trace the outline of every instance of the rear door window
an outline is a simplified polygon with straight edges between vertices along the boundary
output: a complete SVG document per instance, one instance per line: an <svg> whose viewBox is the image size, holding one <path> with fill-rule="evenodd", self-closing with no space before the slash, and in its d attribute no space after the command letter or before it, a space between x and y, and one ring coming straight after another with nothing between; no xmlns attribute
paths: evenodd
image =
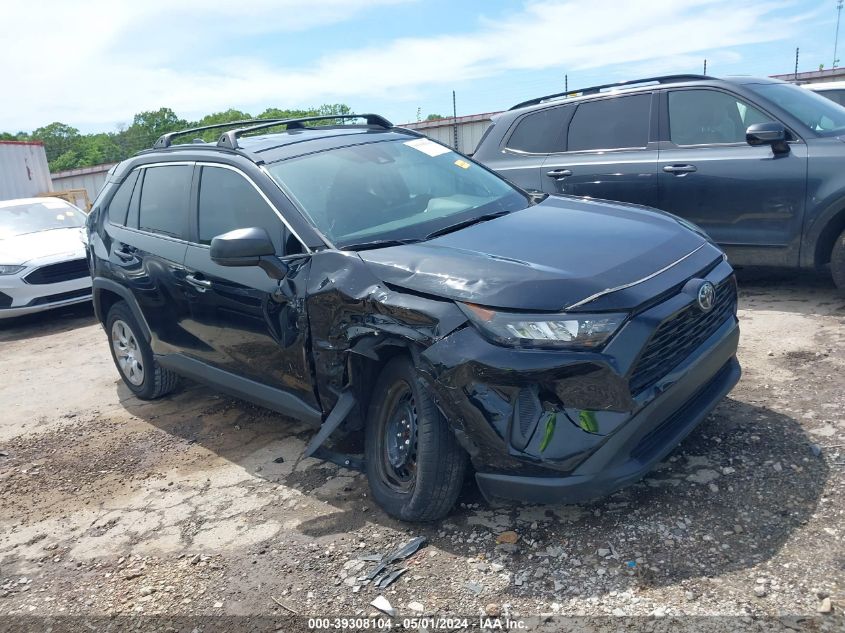
<svg viewBox="0 0 845 633"><path fill-rule="evenodd" d="M772 121L769 117L753 106L727 93L714 90L698 89L671 91L668 96L670 140L677 145L698 145L746 143L746 128L752 124Z"/></svg>
<svg viewBox="0 0 845 633"><path fill-rule="evenodd" d="M279 252L283 237L283 223L251 183L242 175L230 169L206 166L202 169L199 198L199 239L201 244L209 244L214 237L236 229L258 227L265 229Z"/></svg>
<svg viewBox="0 0 845 633"><path fill-rule="evenodd" d="M507 141L507 148L519 152L544 154L564 151L564 127L571 113L571 107L555 107L529 114L521 119Z"/></svg>
<svg viewBox="0 0 845 633"><path fill-rule="evenodd" d="M138 223L139 229L178 238L186 238L189 199L193 169L192 165L173 165L146 168L140 198Z"/></svg>
<svg viewBox="0 0 845 633"><path fill-rule="evenodd" d="M579 104L569 126L567 147L568 151L623 149L641 149L647 146L649 139L651 100L651 93L647 93L585 102Z"/></svg>

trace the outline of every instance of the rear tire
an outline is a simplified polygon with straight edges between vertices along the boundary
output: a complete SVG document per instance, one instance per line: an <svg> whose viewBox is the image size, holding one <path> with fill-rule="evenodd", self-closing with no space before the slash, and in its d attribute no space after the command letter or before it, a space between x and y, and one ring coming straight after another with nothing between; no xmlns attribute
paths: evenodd
<svg viewBox="0 0 845 633"><path fill-rule="evenodd" d="M831 272L835 284L840 291L845 291L845 230L839 236L834 244L831 254Z"/></svg>
<svg viewBox="0 0 845 633"><path fill-rule="evenodd" d="M394 358L387 363L378 377L371 399L365 433L366 470L373 498L389 515L404 521L433 521L446 516L454 506L463 484L468 455L461 447L421 381L411 361L404 356Z"/></svg>
<svg viewBox="0 0 845 633"><path fill-rule="evenodd" d="M173 391L178 385L178 375L160 366L155 359L148 343L141 334L141 329L126 301L119 301L110 308L106 321L106 330L113 360L124 383L138 398L146 400L156 399Z"/></svg>

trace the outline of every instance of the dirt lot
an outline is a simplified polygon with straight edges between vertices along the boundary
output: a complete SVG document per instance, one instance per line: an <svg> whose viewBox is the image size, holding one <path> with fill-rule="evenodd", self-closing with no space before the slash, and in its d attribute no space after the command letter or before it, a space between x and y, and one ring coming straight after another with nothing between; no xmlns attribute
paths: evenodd
<svg viewBox="0 0 845 633"><path fill-rule="evenodd" d="M511 615L649 616L652 623L693 615L732 616L706 622L708 630L758 625L760 630L842 630L845 605L845 371L845 301L825 278L748 272L741 276L742 381L712 416L642 483L587 506L488 507L468 481L458 507L446 521L430 525L406 525L387 518L370 500L363 476L313 459L299 459L311 432L293 421L187 382L170 398L150 403L131 398L113 367L103 332L87 306L0 324L0 630L11 615L43 616L204 615L250 616L270 630L292 630L292 615L365 616L376 611L369 603L382 594L401 615L507 613ZM380 591L357 580L375 565L359 557L387 552L420 534L428 544L407 561L408 572ZM497 536L510 529L518 534L516 545L497 545Z"/></svg>

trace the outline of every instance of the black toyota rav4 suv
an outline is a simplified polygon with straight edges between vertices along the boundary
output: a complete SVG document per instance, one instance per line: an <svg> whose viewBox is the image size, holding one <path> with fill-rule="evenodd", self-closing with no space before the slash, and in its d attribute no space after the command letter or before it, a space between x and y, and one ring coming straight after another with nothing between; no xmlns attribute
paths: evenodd
<svg viewBox="0 0 845 633"><path fill-rule="evenodd" d="M374 499L391 515L407 520L429 520L444 516L454 504L470 461L483 495L539 502L575 502L608 493L643 476L698 424L739 379L735 278L722 252L695 227L671 215L637 206L569 197L529 195L463 155L374 115L243 122L212 143L174 144L175 132L113 170L90 215L88 244L96 314L104 326L114 360L126 386L140 398L153 399L173 390L180 374L306 422L318 429L304 453L366 470ZM350 445L362 438L363 454L326 440L336 432Z"/></svg>

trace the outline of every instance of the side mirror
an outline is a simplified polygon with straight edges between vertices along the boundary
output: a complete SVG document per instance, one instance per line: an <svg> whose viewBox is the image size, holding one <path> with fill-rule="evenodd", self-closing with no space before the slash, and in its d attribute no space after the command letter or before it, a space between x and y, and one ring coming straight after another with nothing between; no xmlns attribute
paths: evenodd
<svg viewBox="0 0 845 633"><path fill-rule="evenodd" d="M754 124L748 127L746 133L746 141L750 146L770 145L774 154L787 154L790 150L787 141L787 134L786 130L782 124L775 122L768 122Z"/></svg>
<svg viewBox="0 0 845 633"><path fill-rule="evenodd" d="M276 257L275 246L264 228L252 227L231 231L213 238L210 247L210 256L212 261L219 265L236 267L251 266L259 266L273 279L284 279L288 271L288 267Z"/></svg>

